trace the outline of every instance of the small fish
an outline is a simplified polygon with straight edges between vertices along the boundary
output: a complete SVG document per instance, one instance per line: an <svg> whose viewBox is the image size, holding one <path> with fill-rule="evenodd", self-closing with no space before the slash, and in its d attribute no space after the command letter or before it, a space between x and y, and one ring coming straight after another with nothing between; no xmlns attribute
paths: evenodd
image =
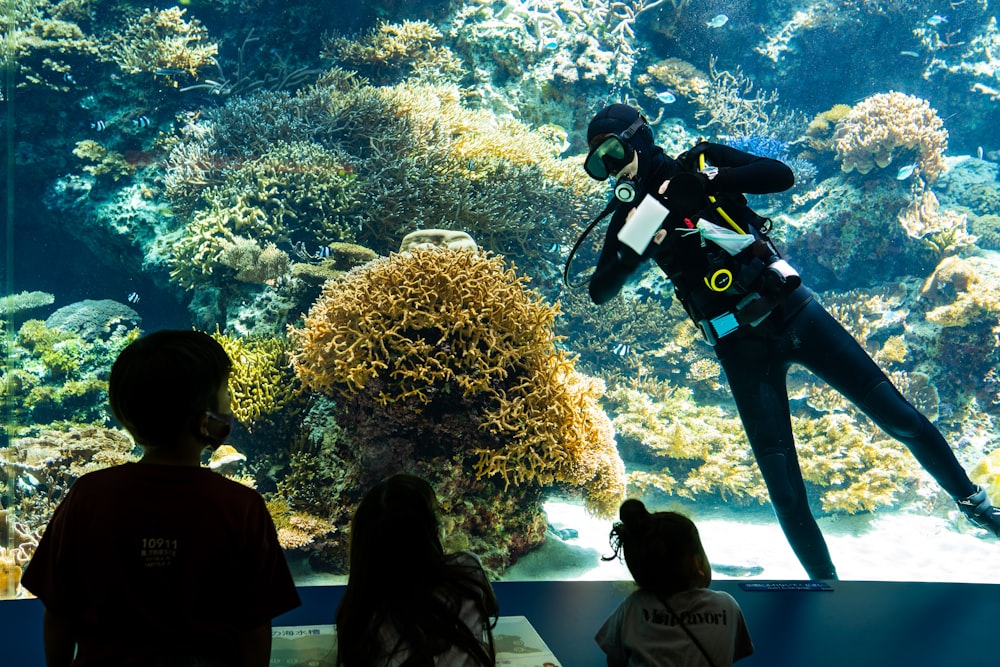
<svg viewBox="0 0 1000 667"><path fill-rule="evenodd" d="M909 164L904 166L899 169L896 176L896 180L902 181L910 178L914 173L917 168L917 164Z"/></svg>
<svg viewBox="0 0 1000 667"><path fill-rule="evenodd" d="M978 146L977 151L977 155L978 159L982 160L984 157L984 150L983 146Z"/></svg>
<svg viewBox="0 0 1000 667"><path fill-rule="evenodd" d="M75 83L75 80L70 72L66 72L63 74L63 78L64 82L71 83Z"/></svg>
<svg viewBox="0 0 1000 667"><path fill-rule="evenodd" d="M544 42L544 49L550 51L556 50L559 46L559 42L555 39L549 39Z"/></svg>
<svg viewBox="0 0 1000 667"><path fill-rule="evenodd" d="M98 132L101 132L105 130L107 126L104 120L98 120L90 124L90 127Z"/></svg>
<svg viewBox="0 0 1000 667"><path fill-rule="evenodd" d="M128 293L127 301L133 304L137 304L140 300L140 295L135 291Z"/></svg>
<svg viewBox="0 0 1000 667"><path fill-rule="evenodd" d="M935 27L941 24L948 22L948 18L937 14L933 14L930 18L927 19L927 23L933 27Z"/></svg>
<svg viewBox="0 0 1000 667"><path fill-rule="evenodd" d="M166 76L168 77L181 75L186 73L185 70L176 69L170 68L161 68L153 71L153 76Z"/></svg>
<svg viewBox="0 0 1000 667"><path fill-rule="evenodd" d="M903 56L915 58L919 58L920 54L914 51L908 50L903 50L898 53Z"/></svg>
<svg viewBox="0 0 1000 667"><path fill-rule="evenodd" d="M706 22L707 27L712 28L719 28L723 26L728 22L729 18L726 14L718 14L710 20Z"/></svg>
<svg viewBox="0 0 1000 667"><path fill-rule="evenodd" d="M560 254L563 250L563 245L557 242L550 242L546 247L546 252L550 254Z"/></svg>
<svg viewBox="0 0 1000 667"><path fill-rule="evenodd" d="M671 91L666 90L659 92L656 96L659 101L664 104L671 104L676 101L676 97Z"/></svg>
<svg viewBox="0 0 1000 667"><path fill-rule="evenodd" d="M631 353L631 346L627 343L619 343L614 346L612 351L616 356L624 357Z"/></svg>
<svg viewBox="0 0 1000 667"><path fill-rule="evenodd" d="M331 255L331 248L326 245L320 247L317 251L314 256L316 259L320 259L327 258Z"/></svg>
<svg viewBox="0 0 1000 667"><path fill-rule="evenodd" d="M142 115L137 118L133 119L132 123L142 128L148 127L150 124L150 120L146 115Z"/></svg>

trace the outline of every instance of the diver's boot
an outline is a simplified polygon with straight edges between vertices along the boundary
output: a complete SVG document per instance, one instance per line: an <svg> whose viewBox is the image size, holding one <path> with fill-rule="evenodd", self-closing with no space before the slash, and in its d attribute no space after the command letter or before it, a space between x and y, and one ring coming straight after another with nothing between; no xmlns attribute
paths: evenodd
<svg viewBox="0 0 1000 667"><path fill-rule="evenodd" d="M992 506L984 488L976 485L976 492L966 498L957 500L959 508L971 522L977 526L985 529L1000 537L1000 508Z"/></svg>

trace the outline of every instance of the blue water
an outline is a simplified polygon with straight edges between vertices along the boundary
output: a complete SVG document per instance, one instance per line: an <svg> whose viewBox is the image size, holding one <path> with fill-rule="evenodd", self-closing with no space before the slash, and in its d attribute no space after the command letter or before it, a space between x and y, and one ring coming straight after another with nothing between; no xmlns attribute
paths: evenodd
<svg viewBox="0 0 1000 667"><path fill-rule="evenodd" d="M604 382L605 394L594 401L615 429L614 443L628 476L627 494L708 517L722 507L744 509L747 526L768 520L767 503L723 378L659 274L643 273L608 307L598 308L560 281L568 251L610 194L582 174L586 126L596 109L619 100L640 107L666 151L677 154L703 138L789 162L798 180L790 192L750 199L810 286L948 439L963 465L1000 491L995 461L1000 399L997 346L1000 228L998 221L998 28L987 2L605 2L601 0L470 0L466 2L228 2L146 6L97 2L92 16L58 17L42 5L13 15L14 26L68 19L83 36L51 46L23 45L0 97L4 135L4 293L48 292L54 304L6 313L5 377L21 377L6 395L11 461L21 437L113 422L79 417L102 409L103 393L88 394L86 410L66 396L34 411L38 396L77 381L105 379L117 342L85 340L73 371L57 373L28 342L24 323L85 299L111 299L133 307L145 330L194 327L245 342L286 338L319 297L322 281L354 264L325 257L322 249L357 243L385 258L412 230L443 227L465 232L524 276L541 302L562 308L551 328L577 370ZM249 457L242 472L267 498L287 501L293 513L344 527L361 488L395 466L430 475L442 497L473 499L458 516L455 543L490 551L486 562L499 572L546 538L542 503L552 496L586 503L599 478L514 481L476 473L474 449L504 445L474 427L484 408L457 400L450 385L431 405L381 414L372 395L351 404L313 388L260 421L237 428L232 443ZM802 372L792 372L792 407L814 510L828 522L851 516L927 516L959 534L950 500L862 415ZM34 530L41 530L60 493L46 500L17 467L8 469L0 502ZM289 553L320 572L343 572L343 544L315 526L307 539L289 543ZM143 11L161 17L188 45L182 59L163 50L164 36L142 31ZM591 267L605 229L601 224L578 252L574 273ZM935 271L948 257L962 260L957 273L980 281L967 289ZM853 136L865 108L878 102L898 106ZM888 163L849 170L852 149ZM699 444L680 448L666 434L674 422ZM768 570L770 577L801 577L794 565ZM353 487L332 471L340 466L362 481ZM256 261L233 250L246 242Z"/></svg>

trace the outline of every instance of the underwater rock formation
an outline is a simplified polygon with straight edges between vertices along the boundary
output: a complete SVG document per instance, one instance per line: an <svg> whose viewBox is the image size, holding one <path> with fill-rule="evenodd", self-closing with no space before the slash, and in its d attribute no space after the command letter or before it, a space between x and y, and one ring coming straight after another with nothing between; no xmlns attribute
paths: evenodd
<svg viewBox="0 0 1000 667"><path fill-rule="evenodd" d="M469 250L420 248L377 260L327 284L300 328L292 330L292 365L306 388L331 398L321 404L326 416L313 409L308 418L312 451L292 454L292 472L283 484L294 507L322 516L347 512L371 483L393 472L406 471L427 476L444 499L452 538L473 545L492 569L500 570L543 539L545 522L541 507L541 489L552 486L582 498L592 512L610 517L624 494L624 472L609 422L597 403L604 384L576 373L570 358L556 349L551 327L557 310L524 287L525 280L498 257ZM296 466L311 457L318 466ZM323 498L321 508L310 498ZM325 557L336 562L337 553Z"/></svg>

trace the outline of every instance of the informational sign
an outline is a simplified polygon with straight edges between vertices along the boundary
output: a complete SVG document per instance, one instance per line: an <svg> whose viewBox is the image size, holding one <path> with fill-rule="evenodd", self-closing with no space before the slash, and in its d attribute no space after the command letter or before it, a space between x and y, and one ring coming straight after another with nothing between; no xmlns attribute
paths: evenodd
<svg viewBox="0 0 1000 667"><path fill-rule="evenodd" d="M793 581L761 582L757 581L749 582L740 582L739 587L743 590L749 592L769 592L792 591L833 591L832 586L826 582L813 580L809 581Z"/></svg>
<svg viewBox="0 0 1000 667"><path fill-rule="evenodd" d="M315 625L311 626L280 626L272 628L272 647L270 667L334 667L336 662L336 634L334 625ZM522 616L499 617L493 633L498 666L511 667L562 667L526 617Z"/></svg>

